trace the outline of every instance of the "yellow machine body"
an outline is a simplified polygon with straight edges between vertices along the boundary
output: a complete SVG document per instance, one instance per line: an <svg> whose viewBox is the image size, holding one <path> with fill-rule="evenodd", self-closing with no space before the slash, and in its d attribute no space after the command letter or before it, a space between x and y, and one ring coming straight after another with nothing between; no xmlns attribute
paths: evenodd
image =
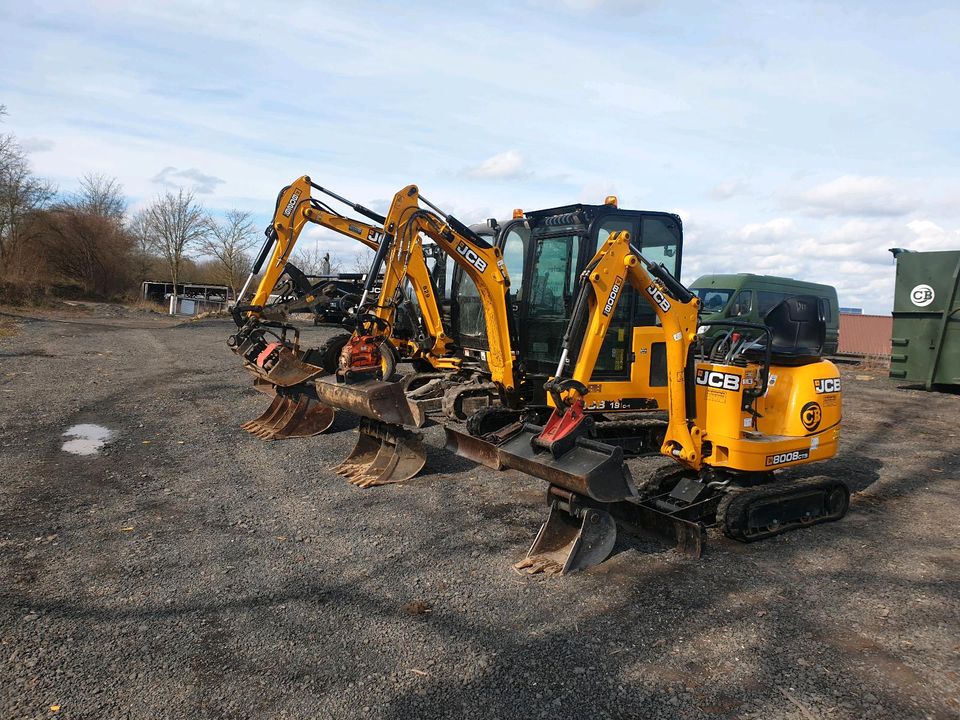
<svg viewBox="0 0 960 720"><path fill-rule="evenodd" d="M766 392L754 401L755 414L744 408L744 392L759 382L759 367L751 364L746 367L703 362L696 365L696 425L703 430L702 442L710 447L710 454L704 457L705 464L715 467L748 472L763 472L789 466L827 459L836 454L839 439L841 416L840 373L831 361L822 360L816 363L799 366L772 365Z"/></svg>

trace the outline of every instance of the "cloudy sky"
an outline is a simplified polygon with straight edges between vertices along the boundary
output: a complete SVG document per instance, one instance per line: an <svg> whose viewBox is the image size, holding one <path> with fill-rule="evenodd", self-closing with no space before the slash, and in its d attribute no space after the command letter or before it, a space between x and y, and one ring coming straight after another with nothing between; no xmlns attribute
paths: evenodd
<svg viewBox="0 0 960 720"><path fill-rule="evenodd" d="M507 214L514 206L532 209L619 195L622 207L679 212L686 228L685 281L705 272L748 271L793 276L837 285L842 304L885 314L891 309L894 267L887 248L960 249L960 3L882 2L811 3L650 0L524 0L477 3L266 3L168 2L90 2L5 3L0 19L0 101L10 112L2 129L15 132L30 151L35 170L69 192L86 171L117 176L136 207L168 187L193 187L211 210L248 209L265 225L279 188L302 173L360 202L382 207L397 189L414 181L428 198L469 221ZM314 231L308 240L345 257L355 252L348 242Z"/></svg>

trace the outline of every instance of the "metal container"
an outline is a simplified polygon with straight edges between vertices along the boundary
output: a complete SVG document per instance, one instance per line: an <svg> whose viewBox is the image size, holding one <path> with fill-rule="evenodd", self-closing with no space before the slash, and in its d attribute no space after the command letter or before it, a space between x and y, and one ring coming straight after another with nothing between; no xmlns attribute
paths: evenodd
<svg viewBox="0 0 960 720"><path fill-rule="evenodd" d="M960 386L960 284L960 251L926 252L911 252L897 249L893 251L897 261L897 271L893 319L892 348L890 377L921 383L929 390L936 386Z"/></svg>

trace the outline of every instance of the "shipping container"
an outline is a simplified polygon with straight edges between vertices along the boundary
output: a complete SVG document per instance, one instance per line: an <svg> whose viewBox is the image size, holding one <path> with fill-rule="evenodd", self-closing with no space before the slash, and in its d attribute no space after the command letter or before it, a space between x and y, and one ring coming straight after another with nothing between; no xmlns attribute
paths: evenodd
<svg viewBox="0 0 960 720"><path fill-rule="evenodd" d="M890 377L921 383L929 390L937 386L960 386L960 255L960 251L914 252L893 249L897 264Z"/></svg>

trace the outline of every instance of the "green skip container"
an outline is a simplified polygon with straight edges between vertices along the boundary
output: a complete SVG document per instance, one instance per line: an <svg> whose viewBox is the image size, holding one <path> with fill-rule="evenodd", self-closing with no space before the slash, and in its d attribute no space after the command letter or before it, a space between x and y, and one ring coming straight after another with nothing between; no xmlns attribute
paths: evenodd
<svg viewBox="0 0 960 720"><path fill-rule="evenodd" d="M893 251L897 263L895 296L894 303L890 377L923 384L929 391L937 386L960 386L960 272L960 251L926 252L914 252L897 249Z"/></svg>

